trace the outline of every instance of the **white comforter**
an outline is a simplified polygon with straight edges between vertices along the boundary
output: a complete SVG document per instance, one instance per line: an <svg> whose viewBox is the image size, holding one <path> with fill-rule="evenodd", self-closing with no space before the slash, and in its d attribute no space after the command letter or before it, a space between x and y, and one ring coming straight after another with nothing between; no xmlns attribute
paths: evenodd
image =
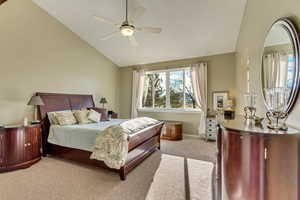
<svg viewBox="0 0 300 200"><path fill-rule="evenodd" d="M124 119L113 119L110 121L105 121L98 123L87 124L79 125L72 125L66 126L52 125L50 128L48 140L49 143L54 144L61 146L78 149L92 152L94 150L94 146L97 135L103 133L101 132L110 126L119 124L128 120Z"/></svg>

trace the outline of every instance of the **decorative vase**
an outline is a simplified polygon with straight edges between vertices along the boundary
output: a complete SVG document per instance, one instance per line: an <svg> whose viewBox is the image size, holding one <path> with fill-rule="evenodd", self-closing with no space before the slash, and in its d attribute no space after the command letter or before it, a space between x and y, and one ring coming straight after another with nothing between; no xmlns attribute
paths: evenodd
<svg viewBox="0 0 300 200"><path fill-rule="evenodd" d="M287 119L288 113L286 112L288 104L290 93L290 89L285 87L278 87L274 88L268 88L264 89L266 104L268 111L266 114L266 116L269 122L268 127L268 128L276 130L287 130L287 127L285 123L286 119Z"/></svg>
<svg viewBox="0 0 300 200"><path fill-rule="evenodd" d="M253 120L255 119L256 109L256 99L257 95L254 93L249 93L251 92L244 94L245 102L244 112L245 114L245 119L249 119Z"/></svg>

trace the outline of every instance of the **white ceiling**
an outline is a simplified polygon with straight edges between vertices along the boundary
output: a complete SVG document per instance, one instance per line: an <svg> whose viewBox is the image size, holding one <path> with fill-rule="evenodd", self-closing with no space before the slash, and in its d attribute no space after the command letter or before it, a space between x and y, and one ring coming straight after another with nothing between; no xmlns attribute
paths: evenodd
<svg viewBox="0 0 300 200"><path fill-rule="evenodd" d="M235 51L236 44L244 11L245 5L247 0L129 0L130 5L129 12L133 11L138 5L142 5L147 9L145 13L135 24L137 26L146 26L161 27L163 30L161 34L143 33L139 32L134 35L139 43L138 47L131 46L127 39L119 35L105 41L99 39L103 36L117 29L114 27L95 20L92 16L96 14L120 22L124 21L125 9L125 0L32 0L38 5L61 22L78 35L119 66L125 66L150 63L171 60L226 53Z"/></svg>

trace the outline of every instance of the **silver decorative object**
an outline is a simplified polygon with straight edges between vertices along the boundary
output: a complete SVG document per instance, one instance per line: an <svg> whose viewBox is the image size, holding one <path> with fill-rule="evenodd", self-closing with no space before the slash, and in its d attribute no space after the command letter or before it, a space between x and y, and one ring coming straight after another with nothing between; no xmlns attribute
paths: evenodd
<svg viewBox="0 0 300 200"><path fill-rule="evenodd" d="M245 104L246 106L244 108L245 115L245 119L255 119L256 109L255 104L256 106L256 97L258 96L254 93L246 93L244 96L245 100Z"/></svg>
<svg viewBox="0 0 300 200"><path fill-rule="evenodd" d="M287 130L287 127L285 123L286 119L287 119L288 113L286 112L290 95L290 89L285 87L278 87L274 88L268 88L264 89L266 104L268 111L266 114L266 116L269 121L268 128L276 130Z"/></svg>

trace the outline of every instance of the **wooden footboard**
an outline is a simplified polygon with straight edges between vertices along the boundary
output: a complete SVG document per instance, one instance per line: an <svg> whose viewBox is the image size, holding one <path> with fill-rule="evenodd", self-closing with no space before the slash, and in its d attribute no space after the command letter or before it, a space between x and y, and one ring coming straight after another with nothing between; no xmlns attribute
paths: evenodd
<svg viewBox="0 0 300 200"><path fill-rule="evenodd" d="M128 140L129 142L129 152L136 148L138 146L146 141L151 138L158 135L158 133L160 134L163 124L163 122L160 122L160 123L153 126L151 126L147 128L135 133L129 136ZM158 140L158 143L160 143L160 137Z"/></svg>

